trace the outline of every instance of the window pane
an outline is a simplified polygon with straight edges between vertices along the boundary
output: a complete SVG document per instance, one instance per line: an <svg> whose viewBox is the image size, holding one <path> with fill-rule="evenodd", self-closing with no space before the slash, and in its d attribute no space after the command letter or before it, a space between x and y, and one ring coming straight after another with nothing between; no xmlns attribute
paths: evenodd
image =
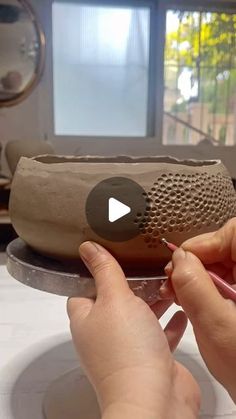
<svg viewBox="0 0 236 419"><path fill-rule="evenodd" d="M202 141L208 141L215 145L236 145L236 14L217 13L197 11L193 12L170 10L167 13L166 23L165 68L164 121L164 127L163 140L164 144L188 144L195 145Z"/></svg>
<svg viewBox="0 0 236 419"><path fill-rule="evenodd" d="M83 5L65 1L54 1L53 6L53 65L54 87L54 119L56 135L121 136L145 136L147 131L148 76L149 68L150 8L111 7L107 6Z"/></svg>

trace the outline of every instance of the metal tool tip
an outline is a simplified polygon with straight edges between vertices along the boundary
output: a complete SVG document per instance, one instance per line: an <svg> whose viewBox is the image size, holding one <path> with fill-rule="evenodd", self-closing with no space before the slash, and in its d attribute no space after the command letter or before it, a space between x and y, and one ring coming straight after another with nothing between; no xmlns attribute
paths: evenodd
<svg viewBox="0 0 236 419"><path fill-rule="evenodd" d="M167 240L165 238L161 238L160 241L160 243L166 245L167 247L168 243Z"/></svg>

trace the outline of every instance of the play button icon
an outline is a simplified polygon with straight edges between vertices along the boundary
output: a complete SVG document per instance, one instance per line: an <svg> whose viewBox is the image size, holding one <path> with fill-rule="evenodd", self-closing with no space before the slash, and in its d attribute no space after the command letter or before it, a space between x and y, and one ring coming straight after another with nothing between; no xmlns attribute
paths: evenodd
<svg viewBox="0 0 236 419"><path fill-rule="evenodd" d="M131 208L114 198L110 198L109 201L109 220L111 223L115 222L131 212Z"/></svg>
<svg viewBox="0 0 236 419"><path fill-rule="evenodd" d="M138 223L136 221L138 215L144 215L147 207L146 196L144 189L138 184L130 179L123 177L113 177L104 180L97 184L92 190L87 198L86 207L86 215L88 223L93 231L99 236L107 240L120 242L129 240L140 234Z"/></svg>

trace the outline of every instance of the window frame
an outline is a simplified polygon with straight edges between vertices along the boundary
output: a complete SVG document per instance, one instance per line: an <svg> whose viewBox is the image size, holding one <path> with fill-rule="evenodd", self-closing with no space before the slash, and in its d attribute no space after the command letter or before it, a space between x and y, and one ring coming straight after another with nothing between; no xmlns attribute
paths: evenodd
<svg viewBox="0 0 236 419"><path fill-rule="evenodd" d="M54 117L53 94L53 81L52 26L52 5L54 0L47 2L47 13L44 13L44 23L46 34L46 39L51 41L47 43L47 55L45 72L45 76L42 81L42 88L43 92L42 96L48 105L47 111L44 115L44 138L49 138L54 142L58 140L61 144L61 140L69 142L82 141L101 141L106 140L114 142L130 141L132 142L137 139L144 141L148 138L155 136L157 125L159 129L161 133L160 119L161 121L161 115L158 116L158 124L156 124L157 115L155 111L156 105L155 95L153 91L153 87L155 83L156 75L156 60L155 56L152 52L154 49L156 44L155 39L157 35L155 21L157 14L157 2L153 0L85 0L81 1L82 4L116 6L136 7L135 6L143 7L142 6L150 8L150 46L149 69L148 94L147 119L147 136L134 137L130 136L126 137L112 136L73 136L54 135ZM65 1L75 3L79 2L75 0L63 0ZM161 104L161 97L159 93L160 103L159 108Z"/></svg>
<svg viewBox="0 0 236 419"><path fill-rule="evenodd" d="M150 31L150 51L148 117L148 137L142 137L66 136L54 136L53 82L52 30L52 6L53 0L45 0L35 3L42 20L46 36L46 61L45 70L39 91L40 127L41 139L50 140L53 144L57 153L64 154L95 155L113 156L118 155L170 155L180 158L211 159L221 159L227 166L232 176L236 178L236 167L234 156L236 161L236 146L178 145L162 145L164 82L164 59L166 11L171 8L192 10L196 9L196 1L192 0L98 0L82 0L81 4L95 4L117 6L149 6L151 10ZM236 13L236 1L209 0L198 1L197 8L201 7L205 10L218 11L224 11ZM64 0L70 2L79 2L75 0Z"/></svg>

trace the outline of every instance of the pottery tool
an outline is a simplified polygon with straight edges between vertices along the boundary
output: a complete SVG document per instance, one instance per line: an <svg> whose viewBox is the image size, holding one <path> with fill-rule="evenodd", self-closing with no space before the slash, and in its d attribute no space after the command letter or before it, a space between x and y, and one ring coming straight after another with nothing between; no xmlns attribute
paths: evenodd
<svg viewBox="0 0 236 419"><path fill-rule="evenodd" d="M66 263L54 260L39 254L34 251L22 240L19 238L10 243L7 248L7 269L11 276L20 282L26 285L39 290L63 296L72 297L76 297L95 298L96 294L96 290L94 280L82 261L80 259L75 263ZM156 281L161 283L168 279L162 270L159 272L143 272L136 268L124 270L128 282L131 282L130 286L133 290L142 286L142 283Z"/></svg>
<svg viewBox="0 0 236 419"><path fill-rule="evenodd" d="M236 302L236 289L230 286L230 284L223 280L223 279L213 272L206 269L209 275L218 289L223 292L223 293L226 298L230 299L235 302ZM164 237L160 240L162 244L163 244L173 253L174 251L178 249L178 247L172 243L169 243Z"/></svg>

